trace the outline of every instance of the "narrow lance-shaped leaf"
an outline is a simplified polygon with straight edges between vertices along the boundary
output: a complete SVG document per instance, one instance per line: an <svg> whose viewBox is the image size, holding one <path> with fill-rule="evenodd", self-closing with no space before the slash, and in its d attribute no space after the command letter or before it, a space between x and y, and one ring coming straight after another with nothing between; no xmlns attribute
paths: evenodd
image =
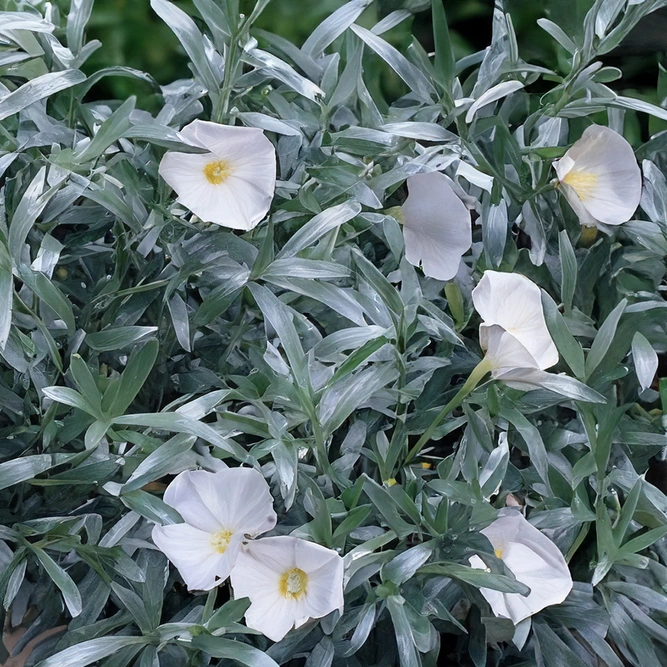
<svg viewBox="0 0 667 667"><path fill-rule="evenodd" d="M74 617L78 616L82 610L82 602L81 595L76 585L72 579L46 552L41 549L35 548L34 552L48 574L62 593L69 612Z"/></svg>
<svg viewBox="0 0 667 667"><path fill-rule="evenodd" d="M75 69L61 71L44 74L24 84L16 90L0 99L0 121L21 111L35 102L48 97L62 90L69 88L85 81L86 77L84 73Z"/></svg>
<svg viewBox="0 0 667 667"><path fill-rule="evenodd" d="M354 22L371 2L373 0L353 0L348 2L325 19L310 35L302 47L302 51L313 58L318 58L326 48Z"/></svg>
<svg viewBox="0 0 667 667"><path fill-rule="evenodd" d="M434 68L441 78L441 82L449 88L451 88L455 70L455 63L443 0L432 0L432 11L433 31L435 50Z"/></svg>
<svg viewBox="0 0 667 667"><path fill-rule="evenodd" d="M0 242L0 351L4 350L10 331L12 316L13 282L12 267L12 260L4 243Z"/></svg>
<svg viewBox="0 0 667 667"><path fill-rule="evenodd" d="M181 9L166 0L151 0L151 7L169 27L177 37L190 58L197 72L210 94L216 95L219 88L219 82L208 60L206 53L202 36L193 20Z"/></svg>
<svg viewBox="0 0 667 667"><path fill-rule="evenodd" d="M632 345L632 355L638 380L642 391L645 390L651 386L659 365L659 361L658 356L650 342L640 333L636 332L633 338Z"/></svg>
<svg viewBox="0 0 667 667"><path fill-rule="evenodd" d="M357 25L353 25L352 30L388 64L408 86L423 102L432 103L437 94L433 86L424 73L409 61L397 50L387 42L370 31Z"/></svg>

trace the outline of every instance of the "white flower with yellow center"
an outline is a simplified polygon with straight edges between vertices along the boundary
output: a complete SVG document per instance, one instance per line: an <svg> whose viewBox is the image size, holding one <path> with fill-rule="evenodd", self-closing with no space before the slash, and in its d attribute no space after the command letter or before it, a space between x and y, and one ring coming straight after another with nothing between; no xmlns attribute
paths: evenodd
<svg viewBox="0 0 667 667"><path fill-rule="evenodd" d="M605 126L593 125L585 130L582 136L565 154L562 159L554 163L561 190L583 225L593 225L598 222L610 225L618 225L630 220L639 205L642 187L641 173L630 144L619 134Z"/></svg>
<svg viewBox="0 0 667 667"><path fill-rule="evenodd" d="M533 369L544 370L556 364L559 359L558 352L546 325L539 287L522 274L486 271L472 293L473 304L483 321L480 327L480 345L485 351L492 377L502 380L505 375L518 369Z"/></svg>
<svg viewBox="0 0 667 667"><path fill-rule="evenodd" d="M472 241L470 212L452 189L446 176L438 172L429 172L410 176L407 180L409 194L402 207L405 254L407 260L414 266L421 266L426 276L445 281L450 280L457 274L463 254L471 247Z"/></svg>
<svg viewBox="0 0 667 667"><path fill-rule="evenodd" d="M501 517L480 532L491 542L497 558L501 559L518 581L530 587L530 593L526 596L516 593L506 593L486 588L479 588L482 594L490 605L494 614L499 617L511 619L516 624L548 606L562 603L573 588L573 582L567 563L557 546L523 517L519 511L510 509L501 510ZM486 565L478 555L468 559L472 567L486 570Z"/></svg>
<svg viewBox="0 0 667 667"><path fill-rule="evenodd" d="M221 125L208 121L196 120L182 129L181 134L191 144L205 149L210 152L200 154L169 151L163 157L159 167L159 173L178 195L178 201L205 222L214 223L225 227L247 231L253 228L264 218L270 207L274 195L276 178L276 162L275 149L261 129Z"/></svg>
<svg viewBox="0 0 667 667"><path fill-rule="evenodd" d="M231 582L236 599L248 597L251 603L245 615L247 626L260 632L274 641L279 641L294 627L298 628L309 620L323 617L335 610L343 610L343 558L334 551L302 539L288 536L277 536L246 543L241 550L231 574Z"/></svg>
<svg viewBox="0 0 667 667"><path fill-rule="evenodd" d="M228 577L237 558L242 541L248 536L254 537L273 528L277 520L269 487L260 472L249 468L227 468L214 473L203 471L188 471L181 473L173 480L164 493L164 502L178 511L184 519L184 523L153 527L152 540L177 568L189 589L194 590L210 590Z"/></svg>

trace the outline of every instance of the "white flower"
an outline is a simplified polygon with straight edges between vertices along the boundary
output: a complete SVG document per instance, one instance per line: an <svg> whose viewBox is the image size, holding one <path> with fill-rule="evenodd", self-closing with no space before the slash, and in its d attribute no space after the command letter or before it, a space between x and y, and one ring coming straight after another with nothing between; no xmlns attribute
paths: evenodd
<svg viewBox="0 0 667 667"><path fill-rule="evenodd" d="M518 369L535 369L544 370L556 364L559 358L556 347L547 328L541 301L541 293L538 286L521 274L486 271L479 283L472 292L473 305L484 321L480 327L480 345L485 351L494 379L502 379L504 373Z"/></svg>
<svg viewBox="0 0 667 667"><path fill-rule="evenodd" d="M294 627L299 627L312 618L320 618L337 609L343 611L343 559L334 551L302 539L288 536L266 538L244 545L230 576L235 598L249 597L251 604L245 615L247 626L259 631L274 641L279 641Z"/></svg>
<svg viewBox="0 0 667 667"><path fill-rule="evenodd" d="M482 594L488 602L496 616L510 619L516 624L548 606L563 602L573 587L573 582L566 562L556 545L525 519L518 511L509 509L501 512L501 517L481 531L491 543L498 558L502 560L518 581L528 586L531 590L527 597L517 593L507 593L485 588L479 588ZM485 569L486 565L477 555L469 558L472 568Z"/></svg>
<svg viewBox="0 0 667 667"><path fill-rule="evenodd" d="M445 281L450 280L457 274L462 256L472 245L470 213L451 187L446 176L438 172L429 172L410 176L407 180L409 194L402 207L404 222L403 230L404 234L406 259L415 266L421 266L426 276Z"/></svg>
<svg viewBox="0 0 667 667"><path fill-rule="evenodd" d="M276 162L275 149L260 129L222 125L208 121L196 120L181 130L181 135L192 144L210 151L202 154L174 152L169 151L163 157L159 167L159 173L178 195L178 201L198 216L201 220L234 229L249 230L255 227L264 217L269 209L274 195L276 176Z"/></svg>
<svg viewBox="0 0 667 667"><path fill-rule="evenodd" d="M571 206L583 224L592 225L599 222L609 225L617 225L629 221L639 205L642 187L640 170L630 144L620 135L607 127L592 125L585 130L581 138L573 144L560 161L555 162L554 166L563 192Z"/></svg>
<svg viewBox="0 0 667 667"><path fill-rule="evenodd" d="M152 540L177 568L190 590L210 590L227 578L236 560L242 541L246 535L255 536L270 530L275 526L277 520L269 487L259 471L248 468L227 468L214 473L203 471L188 471L181 473L173 480L164 493L164 502L178 511L184 519L184 523L153 527Z"/></svg>

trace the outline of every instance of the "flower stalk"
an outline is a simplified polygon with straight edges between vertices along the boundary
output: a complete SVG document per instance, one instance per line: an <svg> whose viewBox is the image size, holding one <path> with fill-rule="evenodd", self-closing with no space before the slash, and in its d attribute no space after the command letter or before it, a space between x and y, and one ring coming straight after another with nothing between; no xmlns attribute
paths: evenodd
<svg viewBox="0 0 667 667"><path fill-rule="evenodd" d="M490 362L484 357L475 367L466 381L456 394L443 408L417 442L409 452L405 460L406 465L410 463L421 451L431 438L434 432L451 411L460 405L463 401L477 386L487 373L492 370Z"/></svg>

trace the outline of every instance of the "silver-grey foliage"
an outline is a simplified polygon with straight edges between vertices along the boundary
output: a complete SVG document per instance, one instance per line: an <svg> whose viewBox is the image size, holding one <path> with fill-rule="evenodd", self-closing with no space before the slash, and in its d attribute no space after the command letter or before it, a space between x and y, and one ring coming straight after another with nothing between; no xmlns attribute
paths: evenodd
<svg viewBox="0 0 667 667"><path fill-rule="evenodd" d="M622 131L624 118L637 113L667 119L666 109L616 93L608 84L621 74L599 60L664 0L596 0L579 34L568 35L554 20L541 19L545 37L560 43L563 71L553 72L522 60L511 20L497 0L490 48L455 62L441 2L433 1L434 55L415 42L402 54L383 35L429 3L406 2L373 27L356 23L371 0L352 0L318 26L301 48L252 25L268 2L259 0L250 16L240 16L237 1L195 0L196 18L166 0L151 0L152 8L177 36L191 63L192 78L159 87L147 73L115 66L86 77L80 68L99 44L84 39L93 0L73 0L65 17L54 3L12 0L0 17L0 596L5 627L27 626L14 652L41 636L29 662L47 667L147 667L238 663L255 667L282 665L437 665L667 665L667 549L667 497L645 477L652 458L664 475L666 385L642 390L637 375L667 350L664 255L667 251L665 132L639 147L645 190L636 219L590 239L552 184L551 163L579 136L589 116ZM230 599L226 584L207 595L191 595L150 540L151 524L181 521L160 498L170 475L199 466L213 470L222 461L261 467L271 483L281 530L305 537L346 554L345 610L294 631L274 646L241 623L247 601ZM270 218L244 234L194 221L156 172L164 150L194 151L178 131L195 118L262 128L277 147L279 180ZM424 450L411 449L481 358L470 291L485 269L522 272L541 286L547 323L562 358L544 389L522 392L489 380L436 429ZM566 553L576 584L568 600L515 627L492 615L478 588L525 592L479 532L508 500L529 506L531 520ZM392 207L402 204L406 177L438 168L451 177L458 195L477 212L472 249L456 279L446 285L425 277L404 259L403 236ZM104 76L130 76L154 87L164 103L156 116L136 107L136 100L91 102L91 87ZM391 69L406 84L403 98L386 101L370 77ZM489 571L469 568L472 554L484 553Z"/></svg>

